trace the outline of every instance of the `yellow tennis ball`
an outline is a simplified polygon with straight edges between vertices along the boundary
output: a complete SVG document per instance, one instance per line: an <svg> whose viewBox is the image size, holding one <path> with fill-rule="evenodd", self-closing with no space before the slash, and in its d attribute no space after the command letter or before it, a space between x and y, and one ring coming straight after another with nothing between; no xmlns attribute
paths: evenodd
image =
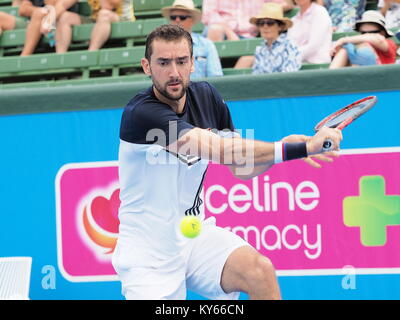
<svg viewBox="0 0 400 320"><path fill-rule="evenodd" d="M180 229L183 235L187 237L188 238L193 238L197 237L200 233L202 228L202 226L201 222L199 218L195 216L185 216L182 220L180 225Z"/></svg>

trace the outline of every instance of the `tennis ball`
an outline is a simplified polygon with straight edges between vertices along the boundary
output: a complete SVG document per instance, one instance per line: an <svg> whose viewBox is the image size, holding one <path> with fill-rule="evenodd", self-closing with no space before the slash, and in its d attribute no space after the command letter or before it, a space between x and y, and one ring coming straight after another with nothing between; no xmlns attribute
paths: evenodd
<svg viewBox="0 0 400 320"><path fill-rule="evenodd" d="M199 218L195 216L185 216L181 221L180 225L180 229L183 235L187 237L188 238L193 238L197 237L200 233L202 228L202 226L201 222Z"/></svg>

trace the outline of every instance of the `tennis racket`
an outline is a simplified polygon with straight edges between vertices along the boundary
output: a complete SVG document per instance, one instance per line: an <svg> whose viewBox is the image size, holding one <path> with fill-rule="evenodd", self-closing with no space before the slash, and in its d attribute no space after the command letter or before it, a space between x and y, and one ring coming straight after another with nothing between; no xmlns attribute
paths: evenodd
<svg viewBox="0 0 400 320"><path fill-rule="evenodd" d="M344 107L322 119L315 127L315 131L319 131L322 127L337 128L341 130L372 108L376 104L377 100L377 96L369 96ZM329 138L323 143L323 151L330 151L333 143Z"/></svg>

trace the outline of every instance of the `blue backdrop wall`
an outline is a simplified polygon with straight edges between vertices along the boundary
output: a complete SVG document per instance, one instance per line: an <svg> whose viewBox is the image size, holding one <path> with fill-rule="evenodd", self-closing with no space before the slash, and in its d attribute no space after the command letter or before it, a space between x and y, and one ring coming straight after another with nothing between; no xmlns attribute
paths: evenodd
<svg viewBox="0 0 400 320"><path fill-rule="evenodd" d="M56 175L62 166L69 163L112 161L118 160L119 126L122 109L110 105L110 109L13 115L0 116L0 156L0 212L1 216L0 231L0 256L33 256L30 299L122 299L119 281L71 282L60 273L57 254L56 181ZM379 103L370 113L345 129L342 149L399 146L400 136L398 121L400 114L397 104L400 98L400 90L321 95L303 97L299 96L262 99L233 100L227 101L237 129L255 129L255 138L274 142L287 134L296 133L313 134L313 127L322 117L340 107L368 95L378 95ZM345 289L342 284L343 276L279 276L283 299L400 299L400 274L379 275L357 275L355 288ZM194 293L189 293L189 299L202 299Z"/></svg>

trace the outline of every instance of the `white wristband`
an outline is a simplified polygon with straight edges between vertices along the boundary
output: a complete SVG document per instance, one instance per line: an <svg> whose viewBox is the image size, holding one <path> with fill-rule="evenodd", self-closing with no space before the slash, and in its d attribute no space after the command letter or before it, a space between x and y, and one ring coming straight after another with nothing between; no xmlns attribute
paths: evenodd
<svg viewBox="0 0 400 320"><path fill-rule="evenodd" d="M283 143L281 142L274 142L274 162L275 164L283 162Z"/></svg>

